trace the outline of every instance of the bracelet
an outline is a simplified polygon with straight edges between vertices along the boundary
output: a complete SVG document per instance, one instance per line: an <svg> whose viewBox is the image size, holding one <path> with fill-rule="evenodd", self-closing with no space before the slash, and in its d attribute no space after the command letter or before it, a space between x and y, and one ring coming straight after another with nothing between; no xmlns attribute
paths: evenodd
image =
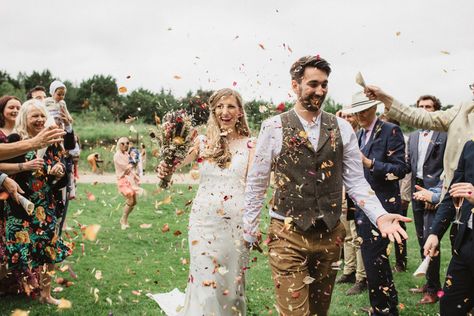
<svg viewBox="0 0 474 316"><path fill-rule="evenodd" d="M22 171L23 169L23 163L18 163L18 167L19 171Z"/></svg>

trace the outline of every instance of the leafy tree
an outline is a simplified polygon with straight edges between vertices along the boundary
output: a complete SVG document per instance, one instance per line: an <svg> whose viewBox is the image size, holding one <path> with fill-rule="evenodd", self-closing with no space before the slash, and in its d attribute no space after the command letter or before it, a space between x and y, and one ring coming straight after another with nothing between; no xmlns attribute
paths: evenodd
<svg viewBox="0 0 474 316"><path fill-rule="evenodd" d="M193 124L197 126L198 125L202 125L207 123L209 116L209 108L208 101L210 97L214 91L208 90L204 90L200 89L193 95L192 91L188 92L186 97L181 100L182 106L186 109L187 113L191 115L193 119Z"/></svg>
<svg viewBox="0 0 474 316"><path fill-rule="evenodd" d="M82 81L77 91L75 102L85 109L89 108L91 109L105 107L112 109L117 102L119 102L119 98L116 81L112 76L94 75L92 78Z"/></svg>
<svg viewBox="0 0 474 316"><path fill-rule="evenodd" d="M32 88L38 85L44 86L47 90L48 91L49 91L49 87L51 83L52 82L56 79L49 70L45 69L41 73L37 71L33 71L30 75L28 75L20 73L18 77L19 77L19 81L21 81L25 90L26 91L28 91Z"/></svg>
<svg viewBox="0 0 474 316"><path fill-rule="evenodd" d="M339 103L338 103L333 99L331 97L327 96L323 104L323 107L324 111L334 114L341 109L342 109L343 105Z"/></svg>

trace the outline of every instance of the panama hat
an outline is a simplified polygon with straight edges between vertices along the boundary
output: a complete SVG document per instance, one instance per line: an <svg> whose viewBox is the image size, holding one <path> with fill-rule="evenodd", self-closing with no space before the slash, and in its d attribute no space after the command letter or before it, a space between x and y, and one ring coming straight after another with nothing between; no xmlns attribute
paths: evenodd
<svg viewBox="0 0 474 316"><path fill-rule="evenodd" d="M343 108L342 111L343 112L347 114L352 114L360 112L368 109L374 106L381 104L381 102L376 100L371 100L361 91L362 92L355 93L352 97L352 101L350 106L348 107Z"/></svg>

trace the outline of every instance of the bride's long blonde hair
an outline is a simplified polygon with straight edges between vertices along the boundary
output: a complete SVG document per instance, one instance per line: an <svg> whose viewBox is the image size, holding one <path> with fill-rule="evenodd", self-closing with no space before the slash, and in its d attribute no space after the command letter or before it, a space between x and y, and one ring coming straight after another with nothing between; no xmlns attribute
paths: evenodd
<svg viewBox="0 0 474 316"><path fill-rule="evenodd" d="M210 112L207 124L207 130L206 134L207 138L207 142L203 154L203 158L209 159L215 162L222 169L226 168L230 162L232 157L229 147L226 131L222 131L215 114L216 106L222 98L234 96L241 112L236 123L235 128L238 135L248 137L250 136L250 130L248 126L246 115L241 95L236 91L228 88L224 88L213 93L209 99L209 104Z"/></svg>

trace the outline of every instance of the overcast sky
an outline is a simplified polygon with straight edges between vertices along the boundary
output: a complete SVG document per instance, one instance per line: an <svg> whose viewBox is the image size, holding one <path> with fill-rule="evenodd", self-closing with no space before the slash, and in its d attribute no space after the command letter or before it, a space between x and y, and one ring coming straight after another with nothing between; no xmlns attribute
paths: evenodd
<svg viewBox="0 0 474 316"><path fill-rule="evenodd" d="M110 74L130 90L140 87L156 91L162 88L171 89L175 95L182 96L189 90L218 88L235 86L246 100L257 98L279 102L293 99L290 89L289 67L296 59L304 55L319 54L331 63L333 71L330 77L329 95L340 103L350 103L352 93L359 91L354 79L356 71L362 71L367 83L377 84L403 102L412 104L420 94L435 94L445 104L453 104L473 97L467 86L474 81L474 29L473 24L474 0L443 1L437 0L347 0L271 0L160 1L83 0L79 1L51 0L0 0L0 68L14 75L20 71L29 73L34 70L50 69L57 76L77 83L96 74Z"/></svg>

